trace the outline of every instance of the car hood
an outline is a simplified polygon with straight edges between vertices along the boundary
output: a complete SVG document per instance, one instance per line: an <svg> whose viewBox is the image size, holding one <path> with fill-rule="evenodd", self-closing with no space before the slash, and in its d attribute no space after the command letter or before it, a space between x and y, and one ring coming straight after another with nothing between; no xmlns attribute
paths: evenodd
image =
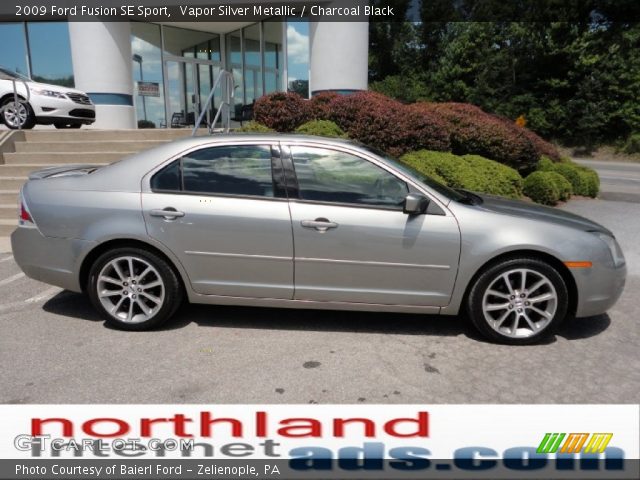
<svg viewBox="0 0 640 480"><path fill-rule="evenodd" d="M559 209L491 195L478 194L484 202L477 207L488 211L500 214L508 215L556 224L585 231L598 231L614 236L609 230L597 223L585 218Z"/></svg>
<svg viewBox="0 0 640 480"><path fill-rule="evenodd" d="M82 91L73 88L67 87L62 87L62 86L43 83L32 81L27 83L30 88L34 88L39 89L48 90L60 93L75 93L79 94L86 95L86 93Z"/></svg>

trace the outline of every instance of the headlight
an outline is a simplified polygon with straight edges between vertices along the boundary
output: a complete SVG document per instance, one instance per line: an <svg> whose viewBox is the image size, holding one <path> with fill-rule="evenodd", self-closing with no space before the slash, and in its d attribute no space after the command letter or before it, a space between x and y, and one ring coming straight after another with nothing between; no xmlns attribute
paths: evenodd
<svg viewBox="0 0 640 480"><path fill-rule="evenodd" d="M625 259L621 249L618 243L615 238L611 236L601 232L592 232L606 244L610 251L615 268L625 265Z"/></svg>
<svg viewBox="0 0 640 480"><path fill-rule="evenodd" d="M44 89L32 88L30 90L32 94L50 97L64 99L68 98L62 93Z"/></svg>

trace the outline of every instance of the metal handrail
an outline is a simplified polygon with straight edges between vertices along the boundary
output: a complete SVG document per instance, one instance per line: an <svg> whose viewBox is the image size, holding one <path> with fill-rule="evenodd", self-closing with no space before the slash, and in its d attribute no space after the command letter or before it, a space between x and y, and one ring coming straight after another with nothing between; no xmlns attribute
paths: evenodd
<svg viewBox="0 0 640 480"><path fill-rule="evenodd" d="M225 84L221 85L221 91L223 99L212 122L208 124L208 132L211 134L216 123L221 116L223 107L227 106L225 118L222 120L224 133L228 133L230 129L231 117L231 106L234 95L235 88L233 74L229 71L225 70L221 70L213 86L202 110L196 122L192 133L192 137L196 137L199 126L204 117L208 112L213 100L215 90L224 78L226 80Z"/></svg>

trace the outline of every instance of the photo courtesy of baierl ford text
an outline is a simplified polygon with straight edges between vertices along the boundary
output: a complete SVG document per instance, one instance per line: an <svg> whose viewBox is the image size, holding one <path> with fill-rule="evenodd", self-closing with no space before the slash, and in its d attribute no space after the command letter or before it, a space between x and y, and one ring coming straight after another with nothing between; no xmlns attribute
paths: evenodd
<svg viewBox="0 0 640 480"><path fill-rule="evenodd" d="M640 479L640 307L635 297L640 285L640 3L633 1L477 0L16 0L0 3L0 476L10 480L487 479Z"/></svg>

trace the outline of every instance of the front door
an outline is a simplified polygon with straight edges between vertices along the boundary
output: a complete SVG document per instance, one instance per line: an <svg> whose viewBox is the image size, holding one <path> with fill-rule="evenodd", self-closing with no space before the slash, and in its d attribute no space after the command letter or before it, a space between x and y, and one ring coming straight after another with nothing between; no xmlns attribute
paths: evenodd
<svg viewBox="0 0 640 480"><path fill-rule="evenodd" d="M177 256L187 272L193 289L199 294L260 298L293 299L293 246L289 208L283 191L278 190L272 176L272 170L280 170L278 146L245 144L202 148L191 152L166 166L151 177L149 191L142 194L143 212L149 235L164 244Z"/></svg>
<svg viewBox="0 0 640 480"><path fill-rule="evenodd" d="M304 300L423 306L443 306L448 304L456 277L460 246L460 235L456 219L447 213L416 215L405 215L402 210L404 198L409 192L409 185L382 167L349 152L310 146L291 146L291 155L295 171L297 198L290 200L295 249L295 299Z"/></svg>

